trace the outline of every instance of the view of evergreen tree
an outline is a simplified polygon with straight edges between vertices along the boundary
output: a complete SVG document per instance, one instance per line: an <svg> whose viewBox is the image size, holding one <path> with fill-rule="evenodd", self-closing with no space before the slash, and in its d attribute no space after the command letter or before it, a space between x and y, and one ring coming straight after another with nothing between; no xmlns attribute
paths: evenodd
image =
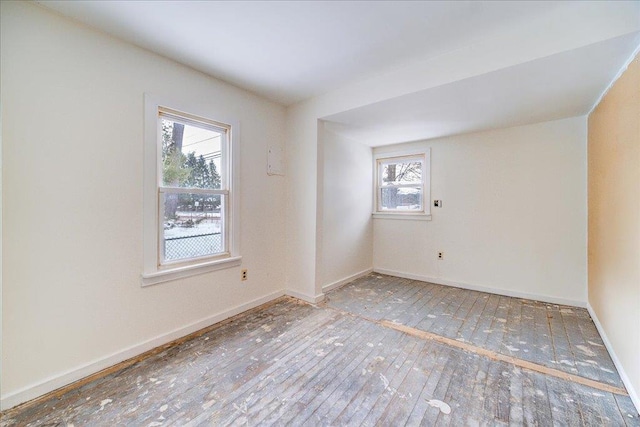
<svg viewBox="0 0 640 427"><path fill-rule="evenodd" d="M184 187L214 189L220 188L221 179L213 160L206 161L203 155L197 157L194 151L190 152L185 155L182 151L182 141L184 130L184 125L166 120L162 120L162 153L163 175L163 185L174 187ZM166 218L176 218L176 210L192 210L198 207L220 208L220 197L180 193L181 194L167 194L167 205L165 209Z"/></svg>
<svg viewBox="0 0 640 427"><path fill-rule="evenodd" d="M189 173L183 182L183 185L188 187L205 188L220 188L220 178L215 165L211 159L208 164L203 156L196 157L194 152L189 152L186 157L183 164L185 169L189 170Z"/></svg>

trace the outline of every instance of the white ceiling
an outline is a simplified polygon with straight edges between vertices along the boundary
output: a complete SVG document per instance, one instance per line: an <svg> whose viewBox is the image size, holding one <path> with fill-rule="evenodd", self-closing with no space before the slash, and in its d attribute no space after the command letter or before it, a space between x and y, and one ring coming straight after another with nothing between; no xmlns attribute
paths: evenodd
<svg viewBox="0 0 640 427"><path fill-rule="evenodd" d="M37 3L64 15L284 105L289 105L326 93L343 97L344 89L358 87L359 82L388 81L399 70L424 70L417 79L428 83L430 70L424 64L434 65L434 73L445 57L468 56L478 64L487 63L480 46L488 46L515 64L485 74L469 73L470 77L426 89L415 87L396 97L324 117L329 128L357 141L373 146L539 122L586 114L640 44L640 2L547 1L254 1L69 1L50 0ZM550 39L566 47L553 54L547 50ZM504 52L499 48L510 39L518 51ZM453 66L459 69L470 62L461 60Z"/></svg>
<svg viewBox="0 0 640 427"><path fill-rule="evenodd" d="M366 76L379 74L398 65L434 56L490 37L499 31L568 5L560 2L462 2L334 1L246 1L38 1L44 6L135 44L286 105L323 93Z"/></svg>
<svg viewBox="0 0 640 427"><path fill-rule="evenodd" d="M587 114L634 50L640 43L640 34L635 33L522 64L384 101L325 117L327 128L366 145L375 146L434 138L457 134L536 123Z"/></svg>

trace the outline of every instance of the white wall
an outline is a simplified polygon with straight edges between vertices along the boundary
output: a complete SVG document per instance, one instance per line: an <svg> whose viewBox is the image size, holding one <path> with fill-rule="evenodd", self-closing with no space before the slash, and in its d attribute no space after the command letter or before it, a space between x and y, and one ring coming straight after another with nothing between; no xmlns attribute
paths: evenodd
<svg viewBox="0 0 640 427"><path fill-rule="evenodd" d="M378 148L373 153L431 147L431 183L432 199L442 199L443 208L431 207L433 221L418 221L374 219L374 269L440 283L490 290L499 293L532 297L585 306L586 295L586 120L581 117L531 125ZM437 251L444 251L444 260L437 260Z"/></svg>
<svg viewBox="0 0 640 427"><path fill-rule="evenodd" d="M321 127L322 137L323 164L322 189L321 256L320 268L318 272L324 291L339 285L345 280L371 270L373 265L372 255L373 251L372 196L372 151L370 147L345 138Z"/></svg>
<svg viewBox="0 0 640 427"><path fill-rule="evenodd" d="M307 301L314 302L322 299L321 285L316 283L316 260L317 246L316 237L317 233L316 226L318 213L317 209L318 179L318 147L317 143L318 131L317 119L311 115L299 114L288 110L286 134L286 277L286 288L294 295ZM314 141L308 145L307 141Z"/></svg>
<svg viewBox="0 0 640 427"><path fill-rule="evenodd" d="M163 58L94 31L26 2L2 2L1 17L3 206L2 397L4 407L38 395L146 349L206 325L260 298L269 299L282 293L284 282L285 226L284 222L285 178L266 175L266 147L284 144L284 108ZM183 99L215 118L236 118L240 124L241 186L241 254L250 279L241 283L238 267L144 288L140 286L142 259L143 95L147 91L173 99Z"/></svg>
<svg viewBox="0 0 640 427"><path fill-rule="evenodd" d="M286 281L288 289L312 301L321 295L321 281L316 273L319 235L317 224L323 208L318 203L320 183L318 179L323 167L318 145L319 120L335 114L383 100L439 86L523 63L637 31L636 6L629 3L613 9L602 2L593 2L578 20L570 8L559 9L555 14L521 25L514 25L491 37L477 40L471 45L445 53L436 57L417 60L410 64L401 65L388 72L349 83L340 88L287 108L287 154L287 232ZM531 34L540 28L548 29L532 38Z"/></svg>

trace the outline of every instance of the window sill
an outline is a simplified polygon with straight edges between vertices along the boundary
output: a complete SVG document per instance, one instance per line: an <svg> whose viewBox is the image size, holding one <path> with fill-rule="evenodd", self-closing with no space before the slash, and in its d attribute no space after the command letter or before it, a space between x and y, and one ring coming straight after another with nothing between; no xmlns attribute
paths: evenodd
<svg viewBox="0 0 640 427"><path fill-rule="evenodd" d="M432 218L431 214L415 214L393 213L382 213L374 212L372 215L374 219L384 219L403 220L426 221L430 221Z"/></svg>
<svg viewBox="0 0 640 427"><path fill-rule="evenodd" d="M173 268L169 268L150 273L143 273L142 276L141 283L142 287L153 285L169 281L185 278L218 270L239 266L241 264L242 256L236 256L228 258Z"/></svg>

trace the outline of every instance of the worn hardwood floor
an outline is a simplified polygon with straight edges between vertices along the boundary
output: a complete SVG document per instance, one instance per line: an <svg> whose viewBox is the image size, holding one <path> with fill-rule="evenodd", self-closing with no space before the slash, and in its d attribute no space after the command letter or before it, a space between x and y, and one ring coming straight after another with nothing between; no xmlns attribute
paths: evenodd
<svg viewBox="0 0 640 427"><path fill-rule="evenodd" d="M83 425L184 426L217 425L493 425L640 426L637 413L586 310L464 290L386 276L371 274L328 294L326 302L315 307L287 297L237 317L204 334L60 396L4 413L0 425ZM587 386L575 379L591 380Z"/></svg>

